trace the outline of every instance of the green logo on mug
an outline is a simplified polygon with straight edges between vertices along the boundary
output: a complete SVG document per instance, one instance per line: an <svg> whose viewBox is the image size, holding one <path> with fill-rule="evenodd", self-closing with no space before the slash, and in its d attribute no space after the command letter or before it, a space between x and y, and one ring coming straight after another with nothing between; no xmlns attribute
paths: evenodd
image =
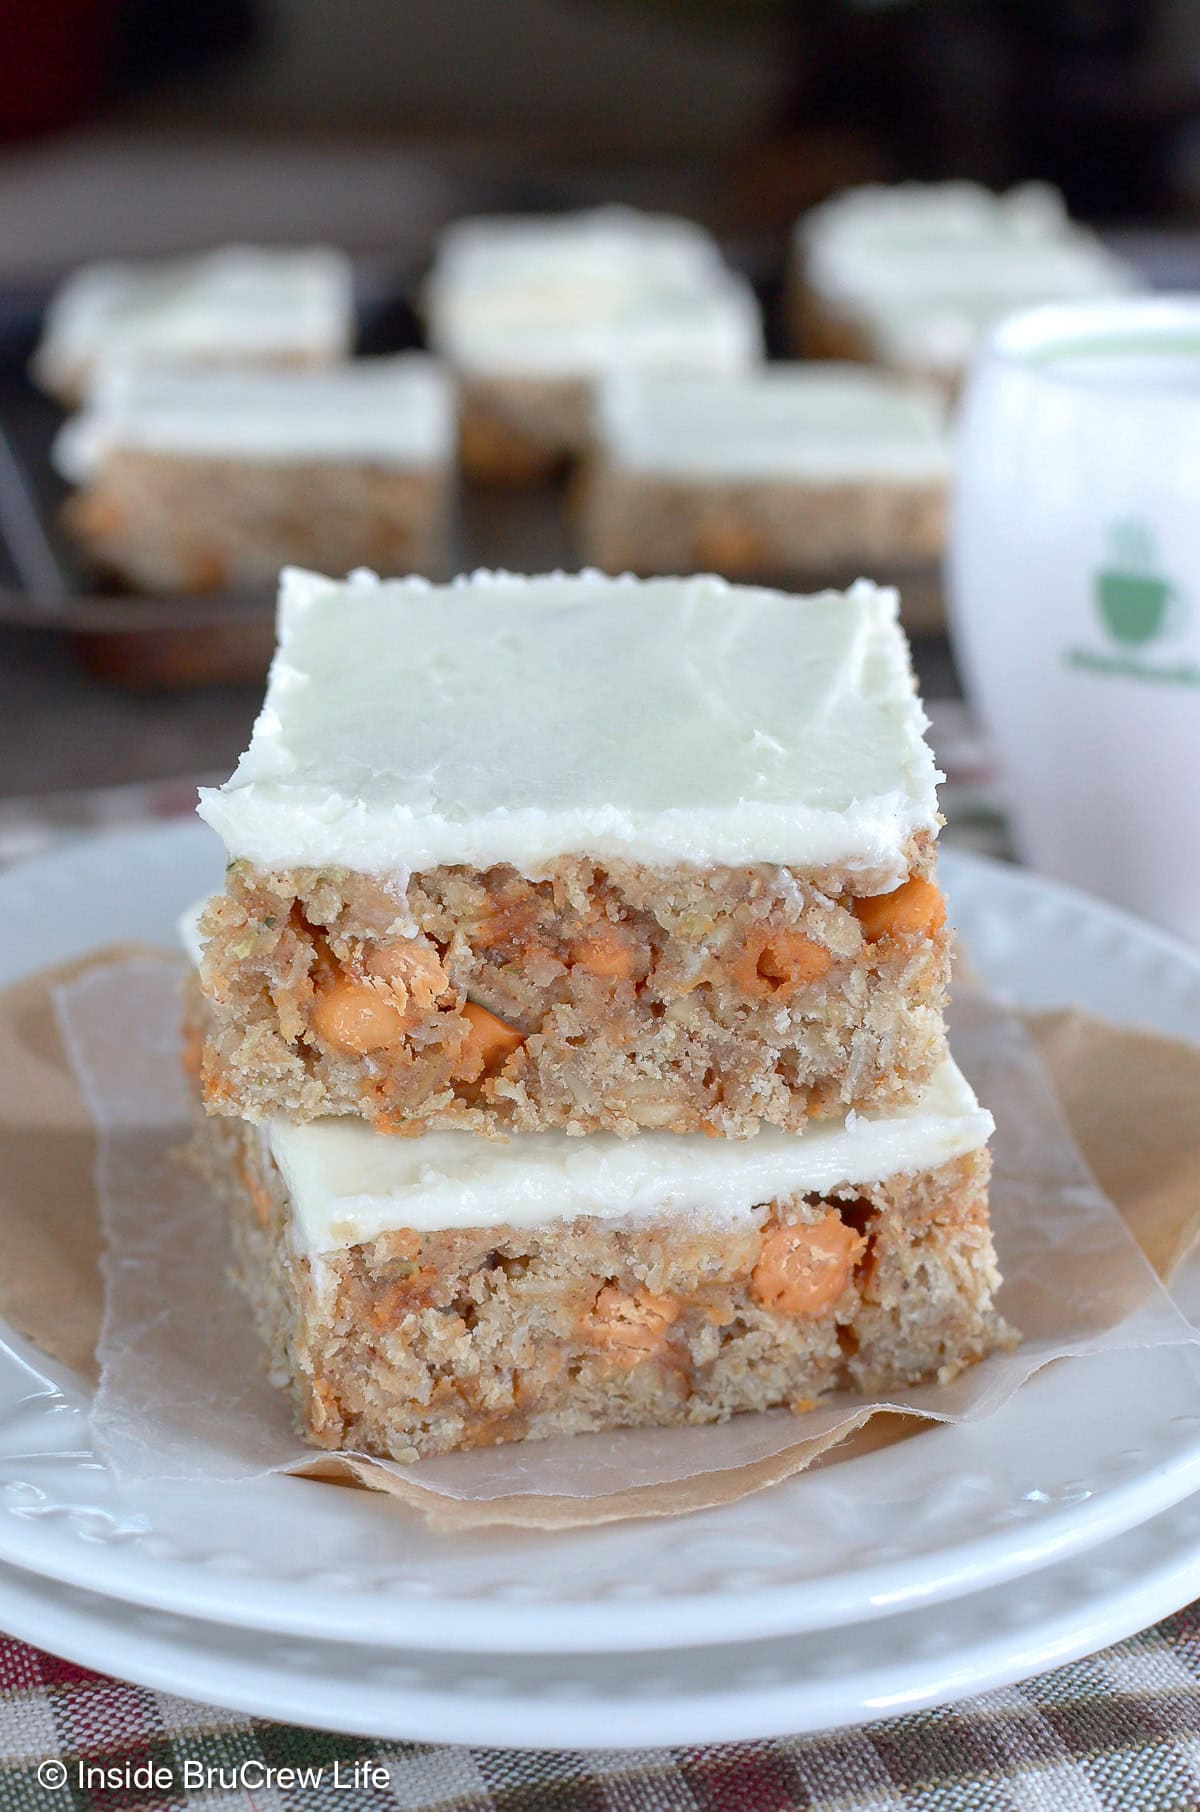
<svg viewBox="0 0 1200 1812"><path fill-rule="evenodd" d="M1096 605L1111 636L1123 644L1134 647L1151 641L1168 631L1171 605L1177 594L1173 584L1156 571L1153 537L1145 524L1130 519L1115 524L1109 534L1109 562L1096 573L1095 590Z"/></svg>
<svg viewBox="0 0 1200 1812"><path fill-rule="evenodd" d="M1093 577L1093 599L1098 617L1110 638L1107 648L1071 646L1062 655L1067 667L1112 679L1146 681L1154 684L1200 688L1200 665L1184 646L1171 653L1169 640L1185 629L1189 613L1179 587L1158 570L1154 538L1146 523L1131 518L1115 522L1107 536L1107 556ZM1146 654L1147 645L1166 638L1167 650Z"/></svg>

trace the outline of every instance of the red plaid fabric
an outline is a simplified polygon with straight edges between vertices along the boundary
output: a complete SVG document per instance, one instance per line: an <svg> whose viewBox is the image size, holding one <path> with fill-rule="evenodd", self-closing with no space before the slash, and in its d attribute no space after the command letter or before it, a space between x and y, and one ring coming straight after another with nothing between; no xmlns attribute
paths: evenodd
<svg viewBox="0 0 1200 1812"><path fill-rule="evenodd" d="M0 1812L174 1812L174 1808L245 1808L247 1812L674 1812L1133 1812L1195 1812L1200 1805L1200 1604L1109 1650L1014 1687L929 1713L906 1715L863 1729L792 1740L635 1752L534 1752L374 1742L263 1722L108 1679L0 1637Z"/></svg>

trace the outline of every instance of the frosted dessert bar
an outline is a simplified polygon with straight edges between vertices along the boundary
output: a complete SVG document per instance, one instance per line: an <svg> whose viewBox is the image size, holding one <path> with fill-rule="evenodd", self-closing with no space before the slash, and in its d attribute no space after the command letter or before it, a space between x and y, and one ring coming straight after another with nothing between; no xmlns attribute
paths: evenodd
<svg viewBox="0 0 1200 1812"><path fill-rule="evenodd" d="M1139 286L1136 273L1087 229L1071 221L1058 190L1033 182L999 195L968 181L934 184L871 185L837 196L800 219L794 234L791 280L795 334L800 349L810 355L875 361L899 372L935 378L951 391L960 380L971 355L995 322L1017 308L1042 302L1121 293Z"/></svg>
<svg viewBox="0 0 1200 1812"><path fill-rule="evenodd" d="M618 208L555 216L487 217L459 222L443 235L424 296L430 342L457 373L460 404L460 454L467 475L483 481L520 484L541 480L578 455L587 445L593 388L598 378L615 370L738 371L762 359L762 333L757 304L748 285L728 269L711 237L690 222Z"/></svg>
<svg viewBox="0 0 1200 1812"><path fill-rule="evenodd" d="M935 874L936 778L893 593L870 585L803 598L718 581L478 574L445 587L355 574L345 583L294 570L283 574L275 663L249 748L229 782L201 793L200 813L226 844L226 887L204 913L202 978L207 1017L202 1086L210 1111L258 1120L356 1114L383 1130L755 1133L848 1108L885 1110L913 1099L943 1057L948 938Z"/></svg>
<svg viewBox="0 0 1200 1812"><path fill-rule="evenodd" d="M624 373L603 384L597 402L594 454L579 501L585 557L602 569L646 574L715 571L728 577L810 585L861 569L897 568L938 557L943 541L948 465L945 407L939 393L854 364L770 365L726 378Z"/></svg>
<svg viewBox="0 0 1200 1812"><path fill-rule="evenodd" d="M325 371L213 371L144 367L111 370L98 383L87 406L62 428L54 448L55 465L79 489L66 506L67 525L92 563L136 588L192 592L274 584L281 566L296 559L344 571L366 558L387 571L438 574L447 567L454 431L452 390L441 366L423 354L352 361Z"/></svg>
<svg viewBox="0 0 1200 1812"><path fill-rule="evenodd" d="M146 362L211 366L323 366L342 360L352 349L355 325L351 267L344 254L327 247L293 248L226 247L194 258L86 265L67 279L52 298L32 368L36 382L66 403L78 404L104 366Z"/></svg>
<svg viewBox="0 0 1200 1812"><path fill-rule="evenodd" d="M921 1381L946 1381L1010 1337L991 1304L999 1279L988 1225L986 1143L993 1123L951 1061L943 1062L915 1102L885 1118L859 1116L815 1123L800 1137L771 1130L748 1142L655 1132L624 1142L604 1133L581 1141L550 1131L507 1142L437 1131L417 1140L387 1138L350 1119L299 1125L208 1119L200 1132L207 1168L230 1209L238 1270L278 1382L289 1387L301 1433L322 1448L346 1447L403 1460L469 1447L634 1425L703 1424L782 1405L803 1412L830 1390L888 1393Z"/></svg>

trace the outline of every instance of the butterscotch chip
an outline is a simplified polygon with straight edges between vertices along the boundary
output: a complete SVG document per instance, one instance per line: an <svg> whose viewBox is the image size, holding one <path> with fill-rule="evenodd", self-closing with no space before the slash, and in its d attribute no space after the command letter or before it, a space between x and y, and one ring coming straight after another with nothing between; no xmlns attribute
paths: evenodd
<svg viewBox="0 0 1200 1812"><path fill-rule="evenodd" d="M419 1013L425 1013L449 991L449 982L444 968L435 950L429 944L406 938L371 945L365 957L364 967L368 975L388 983L402 1011L410 999Z"/></svg>
<svg viewBox="0 0 1200 1812"><path fill-rule="evenodd" d="M740 956L731 966L731 975L742 991L754 998L788 998L827 973L835 961L831 950L793 929L754 928L747 936Z"/></svg>
<svg viewBox="0 0 1200 1812"><path fill-rule="evenodd" d="M750 522L732 515L712 519L701 524L697 536L698 563L712 570L733 577L740 577L765 569L769 556L769 545L761 533Z"/></svg>
<svg viewBox="0 0 1200 1812"><path fill-rule="evenodd" d="M779 1226L765 1236L751 1276L751 1293L764 1307L784 1315L814 1316L822 1313L840 1298L849 1283L854 1263L866 1247L866 1240L843 1222L837 1212L829 1212L819 1223Z"/></svg>
<svg viewBox="0 0 1200 1812"><path fill-rule="evenodd" d="M921 877L913 877L889 893L857 899L852 904L867 941L874 942L886 937L918 936L932 937L944 926L946 914L945 899L935 884Z"/></svg>
<svg viewBox="0 0 1200 1812"><path fill-rule="evenodd" d="M344 1053L361 1055L385 1049L399 1040L404 1032L404 1014L382 990L367 983L346 979L318 992L312 1007L312 1025L319 1038Z"/></svg>
<svg viewBox="0 0 1200 1812"><path fill-rule="evenodd" d="M587 1322L587 1334L598 1344L621 1356L629 1363L637 1363L659 1355L665 1347L668 1328L676 1322L680 1313L679 1303L670 1297L641 1292L633 1294L620 1291L615 1285L606 1285L599 1291Z"/></svg>
<svg viewBox="0 0 1200 1812"><path fill-rule="evenodd" d="M571 966L581 967L600 977L616 980L627 979L633 975L637 965L634 950L612 927L605 927L573 940L569 948Z"/></svg>
<svg viewBox="0 0 1200 1812"><path fill-rule="evenodd" d="M463 1007L463 1016L468 1023L468 1033L455 1065L455 1078L470 1082L478 1080L481 1075L501 1067L505 1059L523 1043L522 1033L479 1004L470 1001Z"/></svg>
<svg viewBox="0 0 1200 1812"><path fill-rule="evenodd" d="M534 897L506 902L489 911L481 921L470 929L470 942L475 950L506 950L516 953L535 941L534 934L537 922L538 900Z"/></svg>

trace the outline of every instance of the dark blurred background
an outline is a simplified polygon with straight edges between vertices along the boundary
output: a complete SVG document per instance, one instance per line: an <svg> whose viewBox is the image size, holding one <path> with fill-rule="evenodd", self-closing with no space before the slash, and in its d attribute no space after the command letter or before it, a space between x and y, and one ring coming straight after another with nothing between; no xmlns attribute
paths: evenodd
<svg viewBox="0 0 1200 1812"><path fill-rule="evenodd" d="M686 212L715 229L731 257L768 289L781 272L788 228L800 210L839 188L875 178L971 176L998 187L1033 176L1060 184L1073 212L1137 255L1153 282L1196 282L1200 186L1200 0L536 0L4 0L0 92L0 330L30 326L50 285L75 264L95 257L182 251L231 240L339 242L404 288L420 274L439 224L461 212L625 202ZM92 785L109 787L227 769L241 746L258 694L251 685L145 697L108 688L82 670L68 637L0 624L0 793L9 799ZM954 692L945 648L918 651L927 693Z"/></svg>
<svg viewBox="0 0 1200 1812"><path fill-rule="evenodd" d="M436 221L465 207L559 205L603 197L686 208L733 237L781 232L799 209L836 188L872 177L969 175L997 186L1035 175L1060 184L1074 213L1098 222L1140 222L1200 215L1200 4L1192 0L604 0L175 0L5 0L0 85L0 276L33 281L85 256L190 247L214 236L336 234L358 249L421 252Z"/></svg>

